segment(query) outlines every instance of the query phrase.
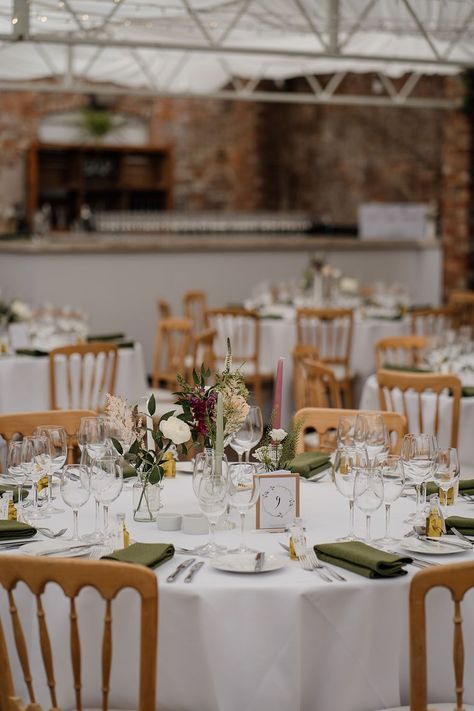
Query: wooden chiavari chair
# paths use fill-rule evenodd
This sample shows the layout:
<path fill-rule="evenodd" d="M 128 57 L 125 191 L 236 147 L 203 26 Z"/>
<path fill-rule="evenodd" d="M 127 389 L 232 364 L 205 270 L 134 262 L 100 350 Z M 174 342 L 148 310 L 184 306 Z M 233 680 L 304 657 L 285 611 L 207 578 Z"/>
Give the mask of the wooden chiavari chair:
<path fill-rule="evenodd" d="M 224 365 L 227 349 L 227 341 L 229 337 L 232 348 L 232 362 L 235 369 L 240 367 L 247 385 L 253 388 L 256 404 L 262 406 L 263 399 L 262 390 L 263 381 L 272 381 L 273 374 L 260 373 L 260 317 L 256 312 L 238 308 L 215 308 L 206 310 L 206 323 L 217 332 L 217 337 L 215 341 L 216 363 L 218 369 Z"/>
<path fill-rule="evenodd" d="M 442 394 L 450 393 L 450 434 L 448 447 L 457 447 L 462 389 L 461 383 L 458 377 L 452 374 L 432 373 L 408 373 L 385 370 L 377 370 L 380 406 L 382 410 L 403 412 L 407 420 L 410 432 L 417 432 L 439 435 L 441 421 L 440 410 L 440 399 Z M 434 398 L 434 409 L 430 406 Z"/>
<path fill-rule="evenodd" d="M 207 369 L 211 371 L 211 375 L 215 372 L 216 358 L 214 347 L 214 343 L 216 335 L 216 331 L 213 329 L 206 329 L 194 337 L 193 342 L 193 369 L 199 372 L 202 364 Z"/>
<path fill-rule="evenodd" d="M 85 408 L 99 411 L 105 407 L 105 397 L 107 393 L 114 394 L 117 367 L 118 349 L 115 344 L 97 342 L 93 343 L 72 345 L 53 349 L 49 354 L 50 395 L 52 409 L 70 409 Z"/>
<path fill-rule="evenodd" d="M 292 352 L 293 364 L 293 392 L 294 406 L 295 410 L 301 409 L 307 405 L 306 400 L 305 388 L 306 384 L 305 374 L 303 366 L 303 361 L 307 359 L 319 361 L 319 352 L 315 346 L 302 344 L 295 345 Z"/>
<path fill-rule="evenodd" d="M 152 388 L 166 388 L 172 392 L 176 387 L 177 381 L 176 374 L 186 375 L 186 357 L 190 348 L 192 324 L 189 319 L 166 318 L 159 322 L 156 335 L 152 379 Z"/>
<path fill-rule="evenodd" d="M 434 567 L 420 571 L 413 577 L 410 587 L 409 600 L 410 650 L 410 706 L 388 709 L 384 711 L 474 711 L 474 705 L 464 704 L 464 644 L 462 611 L 461 606 L 467 592 L 474 587 L 474 565 L 471 561 L 446 566 Z M 428 703 L 428 690 L 427 669 L 428 657 L 426 601 L 428 593 L 438 587 L 449 591 L 454 607 L 452 618 L 454 625 L 454 632 L 452 644 L 452 656 L 454 672 L 454 685 L 453 694 L 455 701 L 448 703 Z M 432 620 L 435 625 L 439 624 L 439 616 Z"/>
<path fill-rule="evenodd" d="M 342 407 L 339 385 L 332 369 L 319 362 L 307 359 L 302 363 L 306 385 L 306 398 L 305 407 L 331 407 L 340 408 Z"/>
<path fill-rule="evenodd" d="M 345 406 L 350 406 L 352 402 L 352 388 L 353 376 L 350 371 L 350 361 L 352 345 L 353 323 L 353 309 L 320 308 L 299 308 L 296 313 L 297 343 L 313 345 L 318 349 L 320 361 L 333 369 L 343 396 Z"/>
<path fill-rule="evenodd" d="M 66 431 L 68 439 L 68 446 L 67 463 L 74 463 L 74 451 L 77 446 L 77 442 L 76 435 L 79 429 L 81 418 L 94 416 L 98 413 L 92 410 L 52 410 L 47 411 L 6 414 L 0 414 L 0 436 L 5 440 L 7 445 L 20 434 L 23 437 L 33 435 L 37 427 L 42 425 L 62 427 Z"/>
<path fill-rule="evenodd" d="M 188 291 L 183 296 L 183 311 L 185 318 L 187 318 L 193 323 L 193 333 L 197 334 L 201 333 L 205 330 L 206 326 L 207 293 L 203 291 L 195 290 L 197 291 Z"/>
<path fill-rule="evenodd" d="M 331 450 L 335 449 L 337 427 L 342 416 L 351 416 L 355 417 L 359 414 L 374 414 L 374 411 L 367 411 L 350 409 L 306 407 L 297 411 L 295 415 L 295 423 L 301 423 L 301 428 L 296 447 L 296 453 L 304 452 L 307 442 L 306 435 L 310 432 L 315 432 L 319 441 L 317 448 Z M 383 418 L 390 435 L 391 447 L 391 453 L 396 454 L 400 453 L 402 438 L 407 432 L 407 419 L 398 412 L 379 412 Z"/>
<path fill-rule="evenodd" d="M 166 319 L 171 318 L 171 307 L 168 301 L 159 299 L 157 301 L 157 308 L 160 319 Z"/>
<path fill-rule="evenodd" d="M 440 336 L 448 329 L 453 328 L 455 324 L 456 310 L 451 306 L 445 306 L 443 307 L 435 307 L 415 309 L 411 312 L 411 333 L 414 335 L 427 337 Z"/>
<path fill-rule="evenodd" d="M 70 625 L 67 643 L 71 661 L 73 688 L 70 693 L 75 699 L 75 708 L 80 711 L 87 694 L 83 694 L 82 685 L 79 610 L 76 599 L 83 588 L 92 587 L 105 602 L 102 645 L 97 662 L 101 667 L 102 708 L 107 711 L 109 707 L 113 645 L 112 632 L 112 601 L 124 588 L 132 588 L 140 597 L 140 639 L 139 684 L 136 707 L 141 711 L 155 711 L 158 625 L 158 583 L 155 574 L 144 566 L 125 564 L 110 561 L 48 560 L 32 557 L 9 555 L 3 557 L 0 569 L 0 586 L 6 591 L 8 602 L 0 619 L 0 696 L 3 711 L 42 711 L 37 701 L 37 688 L 43 686 L 45 677 L 50 698 L 50 708 L 59 711 L 60 701 L 56 687 L 55 664 L 60 665 L 50 638 L 47 617 L 47 607 L 44 603 L 45 589 L 49 582 L 57 584 L 69 601 L 69 619 L 56 620 L 54 625 Z M 15 594 L 18 583 L 25 583 L 35 602 L 40 651 L 41 666 L 33 663 L 33 656 L 29 655 L 30 629 L 23 624 Z M 17 655 L 29 699 L 26 703 L 17 695 L 19 690 L 14 681 L 13 668 Z M 13 631 L 15 654 L 7 644 L 4 621 L 8 610 Z M 61 649 L 62 655 L 67 654 L 67 649 Z"/>
<path fill-rule="evenodd" d="M 375 358 L 376 370 L 389 365 L 405 367 L 418 367 L 422 361 L 423 353 L 428 345 L 428 340 L 426 336 L 416 335 L 389 337 L 378 340 L 375 344 Z"/>

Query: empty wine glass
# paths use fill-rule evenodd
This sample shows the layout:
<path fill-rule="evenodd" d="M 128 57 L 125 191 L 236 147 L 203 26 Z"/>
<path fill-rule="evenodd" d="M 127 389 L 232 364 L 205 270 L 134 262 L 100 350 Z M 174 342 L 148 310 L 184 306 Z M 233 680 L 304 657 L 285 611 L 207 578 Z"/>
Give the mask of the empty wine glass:
<path fill-rule="evenodd" d="M 229 480 L 228 499 L 230 506 L 239 512 L 241 524 L 240 541 L 239 547 L 229 552 L 244 553 L 257 552 L 246 546 L 245 539 L 245 520 L 247 512 L 256 504 L 260 491 L 260 481 L 257 475 L 257 465 L 249 463 L 240 464 L 238 463 L 229 464 L 228 476 Z"/>
<path fill-rule="evenodd" d="M 460 476 L 460 468 L 457 450 L 456 448 L 448 448 L 444 449 L 438 449 L 436 453 L 433 474 L 434 481 L 444 493 L 444 502 L 445 516 L 448 516 L 448 492 L 450 488 L 454 487 Z"/>
<path fill-rule="evenodd" d="M 366 444 L 369 426 L 368 421 L 366 415 L 358 414 L 355 419 L 354 426 L 354 445 L 357 447 L 362 447 Z"/>
<path fill-rule="evenodd" d="M 234 434 L 232 439 L 229 444 L 232 449 L 237 453 L 239 462 L 242 463 L 242 457 L 244 453 L 249 453 L 253 447 L 257 445 L 261 438 L 263 433 L 263 421 L 260 407 L 256 406 L 251 406 L 245 419 L 242 423 L 239 428 Z"/>
<path fill-rule="evenodd" d="M 60 486 L 60 490 L 62 498 L 65 504 L 73 509 L 73 532 L 70 541 L 78 542 L 80 540 L 78 532 L 78 510 L 88 501 L 90 494 L 90 477 L 86 468 L 79 465 L 66 465 L 61 472 Z"/>
<path fill-rule="evenodd" d="M 415 483 L 416 491 L 416 513 L 407 520 L 412 521 L 422 518 L 422 505 L 423 505 L 421 488 L 424 483 L 432 476 L 435 464 L 435 459 L 437 448 L 437 443 L 436 439 L 433 435 L 423 434 L 406 434 L 403 438 L 401 450 L 401 457 L 406 476 Z"/>
<path fill-rule="evenodd" d="M 101 526 L 101 501 L 98 497 L 100 494 L 91 486 L 91 491 L 94 498 L 95 508 L 94 529 L 91 533 L 82 535 L 81 540 L 93 543 L 102 543 L 104 540 L 104 533 Z M 88 454 L 87 448 L 84 447 L 81 453 L 80 466 L 86 468 L 91 478 L 95 475 L 95 469 L 94 467 L 95 459 Z"/>
<path fill-rule="evenodd" d="M 344 415 L 340 417 L 336 434 L 337 446 L 339 448 L 350 447 L 354 447 L 355 444 L 354 439 L 355 416 Z"/>
<path fill-rule="evenodd" d="M 354 540 L 354 484 L 356 472 L 359 468 L 368 466 L 368 459 L 366 450 L 353 447 L 343 447 L 336 450 L 334 464 L 334 480 L 336 487 L 341 494 L 349 500 L 349 530 L 347 536 L 337 539 L 340 541 L 349 541 Z"/>
<path fill-rule="evenodd" d="M 105 418 L 99 417 L 85 417 L 81 418 L 79 430 L 77 436 L 78 443 L 81 450 L 86 447 L 91 457 L 96 458 L 103 456 L 106 452 L 109 445 L 108 438 L 108 430 Z"/>
<path fill-rule="evenodd" d="M 250 455 L 251 450 L 255 448 L 259 443 L 263 435 L 263 418 L 261 408 L 258 406 L 251 406 L 248 413 L 247 418 L 251 421 L 252 425 L 253 433 L 253 439 L 250 447 L 245 453 L 245 457 L 247 462 L 249 461 Z"/>
<path fill-rule="evenodd" d="M 376 459 L 374 466 L 380 469 L 383 478 L 384 488 L 385 520 L 385 535 L 379 542 L 390 544 L 397 541 L 391 534 L 390 518 L 391 506 L 401 495 L 404 489 L 405 483 L 405 474 L 403 465 L 399 456 L 395 455 L 388 455 Z"/>
<path fill-rule="evenodd" d="M 64 513 L 63 509 L 56 508 L 53 504 L 53 475 L 59 473 L 65 463 L 67 458 L 68 442 L 67 434 L 64 428 L 52 426 L 40 426 L 36 428 L 36 434 L 47 437 L 49 441 L 50 445 L 51 463 L 50 468 L 47 473 L 48 481 L 48 503 L 43 513 L 50 514 Z"/>
<path fill-rule="evenodd" d="M 8 449 L 7 462 L 8 471 L 10 475 L 17 483 L 17 500 L 19 506 L 22 501 L 22 486 L 26 476 L 22 461 L 22 441 L 14 440 L 9 443 Z"/>
<path fill-rule="evenodd" d="M 36 519 L 44 517 L 44 513 L 40 513 L 38 505 L 38 493 L 37 484 L 45 475 L 49 471 L 51 459 L 49 442 L 47 437 L 41 436 L 28 436 L 23 438 L 21 459 L 23 469 L 26 475 L 33 483 L 33 490 L 34 496 L 33 505 L 33 509 L 29 514 L 29 519 Z"/>
<path fill-rule="evenodd" d="M 381 507 L 384 499 L 384 481 L 380 469 L 376 467 L 362 467 L 357 469 L 354 482 L 354 498 L 355 504 L 366 516 L 366 533 L 365 542 L 370 544 L 371 538 L 371 518 L 373 513 Z"/>
<path fill-rule="evenodd" d="M 381 458 L 389 453 L 390 445 L 389 433 L 381 414 L 368 413 L 363 416 L 365 421 L 365 430 L 364 441 L 370 462 L 374 461 L 376 457 Z M 358 415 L 356 422 L 356 431 L 357 425 Z"/>
<path fill-rule="evenodd" d="M 227 501 L 228 485 L 228 477 L 227 464 L 222 456 L 213 454 L 207 461 L 206 466 L 200 475 L 193 477 L 193 483 L 201 510 L 208 520 L 209 528 L 209 539 L 208 543 L 199 549 L 199 555 L 212 557 L 227 549 L 215 543 L 215 531 L 219 518 L 225 511 Z"/>
<path fill-rule="evenodd" d="M 91 489 L 95 497 L 102 503 L 104 516 L 104 537 L 107 538 L 109 527 L 109 505 L 119 497 L 123 487 L 123 470 L 120 462 L 116 457 L 106 456 L 94 460 L 92 464 L 92 468 L 90 480 L 91 484 Z"/>

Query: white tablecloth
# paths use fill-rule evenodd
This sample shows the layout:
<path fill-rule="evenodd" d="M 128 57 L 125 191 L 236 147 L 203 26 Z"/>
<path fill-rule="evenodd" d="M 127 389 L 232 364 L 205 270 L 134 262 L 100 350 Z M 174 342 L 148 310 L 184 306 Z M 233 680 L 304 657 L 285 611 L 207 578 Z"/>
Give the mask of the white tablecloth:
<path fill-rule="evenodd" d="M 466 474 L 474 474 L 474 397 L 462 397 L 461 404 L 458 442 L 459 460 Z M 440 399 L 438 440 L 441 447 L 450 447 L 451 425 L 452 399 L 449 395 L 441 395 Z M 371 375 L 365 382 L 360 402 L 360 409 L 380 409 L 378 387 L 375 375 Z M 424 432 L 429 433 L 433 432 L 435 412 L 435 393 L 427 393 L 422 396 L 423 410 L 425 418 L 424 423 Z M 406 400 L 409 410 L 409 430 L 415 433 L 419 432 L 419 423 L 417 415 L 417 409 L 418 397 L 407 393 Z M 400 400 L 399 412 L 403 412 L 403 408 Z"/>
<path fill-rule="evenodd" d="M 50 409 L 50 400 L 48 358 L 18 355 L 0 356 L 0 413 L 11 413 L 27 411 L 38 411 Z M 133 348 L 119 348 L 118 354 L 117 371 L 115 393 L 127 399 L 130 404 L 135 404 L 142 395 L 146 394 L 147 385 L 142 346 L 136 342 Z"/>
<path fill-rule="evenodd" d="M 286 358 L 284 373 L 282 414 L 282 422 L 287 424 L 293 413 L 292 376 L 292 363 L 291 354 L 296 341 L 296 323 L 293 316 L 281 319 L 261 319 L 261 348 L 260 366 L 261 372 L 275 372 L 278 358 L 282 356 Z M 354 323 L 351 362 L 351 371 L 357 376 L 358 382 L 362 384 L 369 375 L 374 372 L 375 367 L 374 356 L 374 344 L 381 338 L 403 335 L 409 333 L 409 323 L 408 319 L 391 321 L 379 319 L 370 319 L 360 320 L 356 319 Z M 360 390 L 356 382 L 356 392 Z"/>
<path fill-rule="evenodd" d="M 208 561 L 192 583 L 166 583 L 165 578 L 184 558 L 180 554 L 158 569 L 160 603 L 158 671 L 158 709 L 164 711 L 369 711 L 408 703 L 408 589 L 415 567 L 404 577 L 386 580 L 370 580 L 342 570 L 348 581 L 328 584 L 290 560 L 280 571 L 258 575 L 225 573 L 213 569 Z M 137 605 L 131 603 L 132 593 L 124 593 L 114 605 L 114 670 L 110 706 L 134 709 L 137 653 Z M 436 591 L 429 599 L 430 696 L 439 702 L 452 700 L 452 606 L 446 591 Z M 309 543 L 330 541 L 347 531 L 348 505 L 331 483 L 301 483 L 301 506 Z M 100 708 L 100 649 L 104 606 L 96 601 L 93 591 L 83 593 L 78 614 L 87 613 L 80 626 L 84 665 L 84 682 L 92 680 L 94 687 L 83 703 Z M 72 694 L 64 689 L 70 675 L 68 605 L 52 590 L 45 596 L 54 646 L 63 643 L 66 654 L 57 660 L 56 677 L 61 679 L 61 708 L 73 706 Z M 175 480 L 166 480 L 163 497 L 166 511 L 196 511 L 190 475 L 178 475 Z M 204 537 L 158 531 L 154 524 L 130 524 L 131 534 L 137 540 L 171 542 L 188 548 L 204 541 Z M 472 595 L 468 597 L 464 607 L 464 633 L 467 670 L 474 650 L 474 611 Z M 254 548 L 280 554 L 279 541 L 287 541 L 285 535 L 248 531 L 249 542 Z M 393 506 L 393 529 L 400 534 L 408 529 L 402 522 L 415 503 L 408 499 L 402 499 Z M 34 604 L 22 604 L 22 618 L 27 637 L 37 639 Z M 82 531 L 92 528 L 92 502 L 79 512 Z M 111 508 L 126 511 L 130 520 L 131 498 L 128 489 Z M 218 532 L 219 541 L 235 545 L 239 535 L 237 530 Z M 71 523 L 71 512 L 51 518 L 48 525 L 56 527 Z M 466 702 L 474 699 L 474 678 L 466 672 Z M 374 519 L 374 532 L 377 536 L 383 529 L 383 514 L 379 510 Z M 442 557 L 448 563 L 474 558 L 473 553 Z M 455 507 L 457 513 L 468 515 L 474 511 L 466 502 Z M 7 608 L 3 591 L 0 595 L 0 610 L 4 616 Z M 356 527 L 361 534 L 364 520 L 357 514 Z M 39 668 L 39 658 L 34 658 L 34 668 Z M 27 595 L 17 596 L 24 603 Z"/>

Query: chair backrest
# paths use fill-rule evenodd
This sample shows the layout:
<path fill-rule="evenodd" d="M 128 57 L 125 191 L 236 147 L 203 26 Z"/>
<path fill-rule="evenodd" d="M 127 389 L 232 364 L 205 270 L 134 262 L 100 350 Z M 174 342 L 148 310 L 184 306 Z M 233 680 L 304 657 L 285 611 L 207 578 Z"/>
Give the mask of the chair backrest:
<path fill-rule="evenodd" d="M 76 434 L 79 429 L 81 418 L 95 416 L 97 413 L 92 410 L 54 410 L 47 411 L 7 414 L 0 414 L 0 436 L 8 443 L 18 435 L 23 437 L 32 435 L 37 427 L 42 425 L 63 427 L 67 433 L 68 439 L 68 454 L 67 459 L 68 463 L 73 463 L 74 459 L 74 449 L 77 444 Z"/>
<path fill-rule="evenodd" d="M 307 359 L 319 361 L 319 352 L 315 346 L 304 344 L 298 344 L 294 346 L 292 353 L 293 363 L 293 397 L 295 410 L 301 409 L 307 405 L 306 398 L 306 377 L 303 365 L 303 361 Z"/>
<path fill-rule="evenodd" d="M 452 374 L 432 373 L 408 373 L 385 370 L 377 371 L 380 406 L 382 410 L 402 412 L 407 419 L 409 431 L 414 433 L 419 432 L 439 436 L 441 423 L 450 414 L 449 440 L 446 446 L 457 447 L 462 389 L 461 383 L 458 377 Z M 452 396 L 442 404 L 441 399 L 442 394 L 448 394 Z M 443 409 L 442 417 L 439 411 Z"/>
<path fill-rule="evenodd" d="M 139 688 L 136 708 L 140 711 L 155 711 L 158 622 L 158 586 L 157 579 L 153 572 L 144 567 L 107 561 L 51 560 L 13 555 L 3 556 L 0 568 L 0 586 L 7 592 L 9 613 L 16 651 L 29 698 L 28 708 L 40 711 L 41 707 L 36 705 L 35 687 L 46 677 L 52 709 L 58 709 L 53 648 L 50 640 L 46 611 L 47 607 L 43 605 L 43 595 L 47 584 L 52 581 L 58 585 L 69 600 L 69 637 L 67 646 L 70 652 L 76 707 L 82 709 L 81 649 L 80 642 L 79 608 L 76 604 L 76 599 L 83 587 L 93 587 L 105 602 L 102 647 L 98 654 L 97 665 L 101 665 L 102 691 L 102 708 L 107 711 L 109 702 L 112 658 L 112 600 L 122 589 L 130 588 L 137 592 L 141 601 L 140 624 L 140 657 Z M 35 599 L 42 665 L 31 663 L 28 652 L 30 632 L 29 626 L 25 629 L 22 623 L 14 593 L 19 582 L 24 582 Z M 24 707 L 14 686 L 12 670 L 13 657 L 6 643 L 4 622 L 0 620 L 0 697 L 3 709 L 10 711 L 23 711 Z M 62 654 L 68 654 L 68 649 L 62 649 Z M 68 624 L 65 618 L 61 624 Z"/>
<path fill-rule="evenodd" d="M 412 578 L 410 590 L 410 711 L 428 711 L 427 684 L 427 635 L 426 612 L 426 596 L 434 588 L 445 588 L 450 592 L 454 605 L 453 615 L 454 629 L 452 648 L 455 686 L 454 693 L 456 701 L 456 705 L 453 711 L 463 711 L 464 647 L 461 604 L 467 591 L 474 587 L 474 565 L 472 561 L 446 566 L 434 567 L 420 571 Z M 438 617 L 432 623 L 439 624 Z"/>
<path fill-rule="evenodd" d="M 114 395 L 117 365 L 118 351 L 116 344 L 97 342 L 96 343 L 80 344 L 57 348 L 52 350 L 49 355 L 50 393 L 52 409 L 90 408 L 98 411 L 104 409 L 107 392 Z"/>
<path fill-rule="evenodd" d="M 474 328 L 474 291 L 462 290 L 457 290 L 449 293 L 448 303 L 456 312 L 456 326 L 468 325 Z"/>
<path fill-rule="evenodd" d="M 328 407 L 341 408 L 341 397 L 338 383 L 333 371 L 322 363 L 309 359 L 305 359 L 302 364 L 306 385 L 306 398 L 305 407 Z"/>
<path fill-rule="evenodd" d="M 168 301 L 160 299 L 157 299 L 157 308 L 160 319 L 166 319 L 171 317 L 171 307 Z"/>
<path fill-rule="evenodd" d="M 215 370 L 215 364 L 216 358 L 214 348 L 214 342 L 216 335 L 216 331 L 213 329 L 206 329 L 194 337 L 193 342 L 193 369 L 199 372 L 202 364 L 213 374 Z"/>
<path fill-rule="evenodd" d="M 163 386 L 173 390 L 177 383 L 177 374 L 186 375 L 186 357 L 190 350 L 192 323 L 189 319 L 166 318 L 159 321 L 156 335 L 152 379 L 152 387 Z"/>
<path fill-rule="evenodd" d="M 353 322 L 353 309 L 331 309 L 301 308 L 296 311 L 297 344 L 309 344 L 318 348 L 320 360 L 324 362 L 343 365 L 349 369 L 352 344 Z"/>
<path fill-rule="evenodd" d="M 341 416 L 351 416 L 355 417 L 359 414 L 374 414 L 374 411 L 332 408 L 320 408 L 308 407 L 295 412 L 295 423 L 302 423 L 295 451 L 300 454 L 305 448 L 305 435 L 310 431 L 315 431 L 319 437 L 318 449 L 336 449 L 336 432 Z M 402 415 L 395 412 L 380 412 L 390 435 L 391 447 L 391 453 L 396 454 L 400 453 L 402 438 L 407 432 L 407 419 Z"/>
<path fill-rule="evenodd" d="M 206 310 L 206 321 L 209 327 L 215 330 L 217 334 L 215 341 L 216 362 L 219 368 L 223 363 L 227 352 L 227 339 L 230 339 L 232 350 L 232 359 L 235 369 L 243 364 L 250 366 L 249 370 L 253 376 L 259 373 L 260 334 L 260 318 L 256 312 L 239 308 L 214 308 Z M 245 375 L 245 365 L 243 369 Z"/>
<path fill-rule="evenodd" d="M 428 341 L 427 337 L 419 335 L 408 335 L 404 336 L 389 337 L 378 340 L 375 344 L 375 362 L 377 370 L 387 365 L 406 366 L 416 366 L 421 363 L 423 351 L 428 346 Z"/>
<path fill-rule="evenodd" d="M 454 328 L 455 322 L 455 309 L 451 306 L 446 306 L 442 307 L 435 307 L 415 309 L 411 312 L 411 333 L 414 335 L 431 337 L 434 336 L 439 336 L 448 329 Z"/>
<path fill-rule="evenodd" d="M 195 290 L 197 291 L 188 291 L 183 296 L 183 308 L 184 316 L 193 322 L 193 334 L 199 334 L 204 330 L 206 325 L 207 293 L 203 291 Z"/>

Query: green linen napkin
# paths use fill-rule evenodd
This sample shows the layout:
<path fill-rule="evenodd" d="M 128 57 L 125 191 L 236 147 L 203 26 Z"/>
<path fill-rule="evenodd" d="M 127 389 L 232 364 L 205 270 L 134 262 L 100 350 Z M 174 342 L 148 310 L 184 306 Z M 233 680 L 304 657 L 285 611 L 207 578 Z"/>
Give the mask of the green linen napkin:
<path fill-rule="evenodd" d="M 350 542 L 314 545 L 314 550 L 321 560 L 346 569 L 368 578 L 378 578 L 393 577 L 403 575 L 408 572 L 402 568 L 413 561 L 409 556 L 397 556 L 374 548 L 358 541 L 348 541 Z"/>
<path fill-rule="evenodd" d="M 13 492 L 13 498 L 14 504 L 18 502 L 18 485 L 10 485 L 4 484 L 6 485 L 0 485 L 0 496 L 7 492 Z M 29 492 L 27 488 L 21 488 L 21 496 L 22 500 L 26 498 Z"/>
<path fill-rule="evenodd" d="M 30 538 L 36 534 L 36 528 L 33 527 L 27 524 L 16 521 L 4 520 L 0 520 L 0 540 L 4 540 L 22 538 Z"/>
<path fill-rule="evenodd" d="M 401 372 L 414 373 L 431 373 L 434 372 L 428 369 L 416 366 L 407 366 L 392 364 L 384 364 L 382 369 Z"/>
<path fill-rule="evenodd" d="M 321 451 L 308 451 L 295 456 L 287 465 L 291 472 L 295 473 L 299 473 L 302 478 L 310 478 L 323 470 L 329 468 L 330 460 L 330 453 Z"/>
<path fill-rule="evenodd" d="M 150 568 L 155 568 L 164 563 L 173 557 L 175 550 L 173 544 L 155 543 L 136 543 L 126 548 L 114 551 L 112 554 L 105 556 L 101 559 L 112 560 L 120 562 L 138 564 L 144 565 Z"/>
<path fill-rule="evenodd" d="M 459 492 L 470 494 L 474 494 L 474 479 L 465 479 L 459 481 Z M 428 496 L 439 493 L 439 489 L 438 485 L 434 482 L 428 482 L 426 488 L 426 492 Z"/>
<path fill-rule="evenodd" d="M 86 338 L 88 342 L 93 342 L 97 341 L 108 342 L 121 341 L 125 339 L 125 334 L 120 332 L 119 333 L 99 334 L 90 335 Z"/>
<path fill-rule="evenodd" d="M 465 397 L 473 397 L 474 395 L 474 386 L 465 386 L 463 387 L 462 388 L 462 396 Z"/>
<path fill-rule="evenodd" d="M 283 315 L 279 314 L 266 314 L 260 317 L 263 319 L 266 320 L 283 320 Z"/>
<path fill-rule="evenodd" d="M 15 352 L 18 355 L 22 355 L 35 357 L 39 357 L 48 356 L 48 351 L 38 349 L 30 348 L 19 348 L 21 349 L 16 349 Z"/>
<path fill-rule="evenodd" d="M 445 522 L 449 534 L 451 527 L 455 527 L 458 530 L 465 535 L 470 536 L 474 536 L 474 518 L 465 517 L 457 516 L 451 516 L 446 518 Z"/>

